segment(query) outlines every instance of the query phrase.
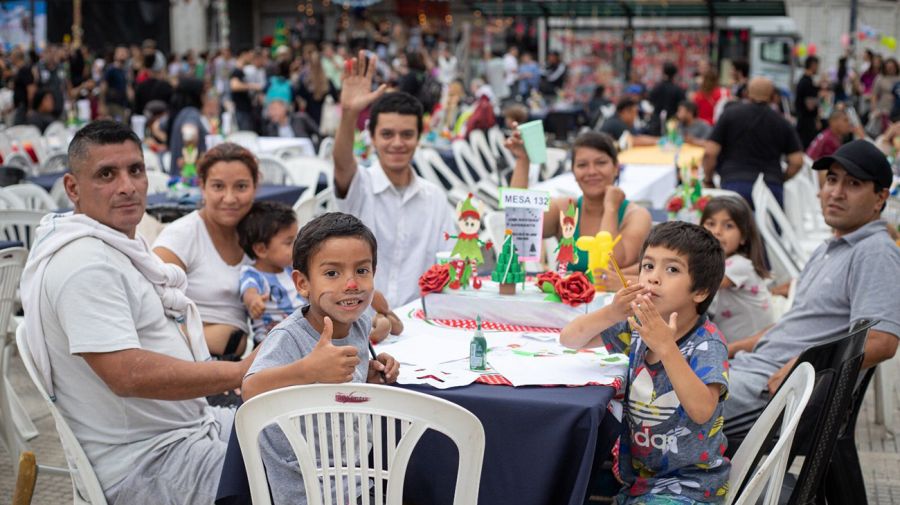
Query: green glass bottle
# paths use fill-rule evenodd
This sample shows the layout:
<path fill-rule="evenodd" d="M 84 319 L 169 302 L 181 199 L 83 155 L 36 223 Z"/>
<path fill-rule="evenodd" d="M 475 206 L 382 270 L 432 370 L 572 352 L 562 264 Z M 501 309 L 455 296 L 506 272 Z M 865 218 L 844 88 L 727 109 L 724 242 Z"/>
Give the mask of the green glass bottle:
<path fill-rule="evenodd" d="M 486 368 L 486 361 L 487 343 L 482 331 L 482 324 L 479 314 L 476 318 L 476 330 L 470 343 L 470 352 L 469 361 L 470 369 L 474 371 L 484 371 Z"/>

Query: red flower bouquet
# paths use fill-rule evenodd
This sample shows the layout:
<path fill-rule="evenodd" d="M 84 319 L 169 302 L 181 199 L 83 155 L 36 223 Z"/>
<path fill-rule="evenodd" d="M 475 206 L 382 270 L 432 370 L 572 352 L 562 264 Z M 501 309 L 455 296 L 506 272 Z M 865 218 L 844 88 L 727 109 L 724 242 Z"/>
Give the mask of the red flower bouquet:
<path fill-rule="evenodd" d="M 566 304 L 574 307 L 583 303 L 588 304 L 595 298 L 596 290 L 592 284 L 582 272 L 576 272 L 566 277 L 559 279 L 556 284 L 556 292 L 562 302 Z"/>

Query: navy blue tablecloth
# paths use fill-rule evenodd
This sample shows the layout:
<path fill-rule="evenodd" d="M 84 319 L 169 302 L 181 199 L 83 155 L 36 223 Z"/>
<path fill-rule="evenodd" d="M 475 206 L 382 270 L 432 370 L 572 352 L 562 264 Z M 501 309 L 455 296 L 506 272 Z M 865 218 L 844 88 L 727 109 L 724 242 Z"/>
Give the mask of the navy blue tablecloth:
<path fill-rule="evenodd" d="M 620 425 L 606 410 L 614 389 L 607 387 L 511 387 L 474 384 L 467 387 L 439 390 L 426 386 L 399 386 L 443 398 L 468 409 L 480 419 L 485 431 L 486 445 L 478 504 L 489 505 L 583 505 L 596 461 L 602 461 L 609 454 Z M 405 481 L 404 498 L 411 503 L 437 505 L 452 503 L 458 458 L 455 446 L 443 435 L 430 431 L 425 434 L 413 453 Z M 250 504 L 249 490 L 239 445 L 232 431 L 216 501 L 218 505 Z"/>
<path fill-rule="evenodd" d="M 0 240 L 0 250 L 16 247 L 24 247 L 23 242 L 15 240 Z"/>
<path fill-rule="evenodd" d="M 68 171 L 62 171 L 53 173 L 26 177 L 26 181 L 39 185 L 48 192 L 50 192 L 55 182 Z"/>

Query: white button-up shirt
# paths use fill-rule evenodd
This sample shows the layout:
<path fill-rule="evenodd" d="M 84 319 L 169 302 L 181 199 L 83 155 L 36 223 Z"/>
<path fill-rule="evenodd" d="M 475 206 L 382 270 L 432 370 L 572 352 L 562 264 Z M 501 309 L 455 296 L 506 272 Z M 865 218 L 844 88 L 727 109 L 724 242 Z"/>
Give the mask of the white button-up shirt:
<path fill-rule="evenodd" d="M 339 209 L 358 218 L 373 231 L 378 243 L 375 286 L 386 298 L 392 308 L 401 306 L 419 296 L 418 278 L 436 261 L 436 253 L 450 249 L 451 245 L 444 238 L 444 233 L 455 233 L 454 212 L 447 199 L 445 190 L 413 173 L 411 184 L 405 188 L 396 188 L 390 181 L 376 160 L 371 167 L 358 169 L 352 180 L 345 198 L 337 198 Z"/>

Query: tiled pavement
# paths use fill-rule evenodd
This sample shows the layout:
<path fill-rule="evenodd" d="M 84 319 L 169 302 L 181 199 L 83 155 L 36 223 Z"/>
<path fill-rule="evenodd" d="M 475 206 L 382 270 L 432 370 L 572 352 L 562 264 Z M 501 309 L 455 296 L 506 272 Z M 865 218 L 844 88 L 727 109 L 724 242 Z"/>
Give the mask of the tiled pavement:
<path fill-rule="evenodd" d="M 870 505 L 900 504 L 900 442 L 883 427 L 874 425 L 874 401 L 870 388 L 857 424 L 857 439 L 861 462 L 866 482 L 868 501 Z M 41 434 L 31 442 L 39 464 L 65 466 L 65 461 L 52 418 L 31 383 L 20 361 L 16 357 L 13 361 L 11 376 L 14 388 L 18 391 L 25 405 Z M 69 477 L 39 474 L 33 505 L 54 505 L 72 503 L 72 491 Z M 14 485 L 11 459 L 4 450 L 0 449 L 0 503 L 10 503 Z M 900 406 L 900 395 L 895 394 L 895 410 L 887 415 L 888 423 L 900 434 L 900 421 L 895 417 Z M 891 363 L 897 368 L 898 358 Z"/>

